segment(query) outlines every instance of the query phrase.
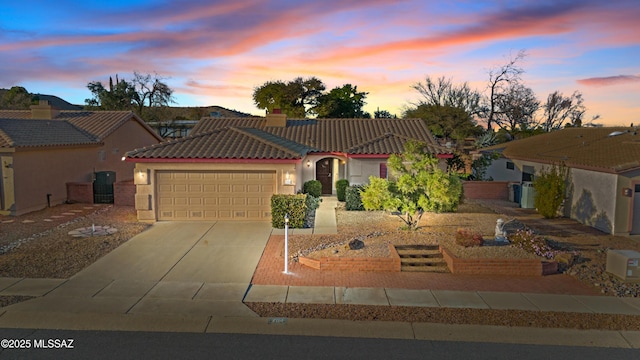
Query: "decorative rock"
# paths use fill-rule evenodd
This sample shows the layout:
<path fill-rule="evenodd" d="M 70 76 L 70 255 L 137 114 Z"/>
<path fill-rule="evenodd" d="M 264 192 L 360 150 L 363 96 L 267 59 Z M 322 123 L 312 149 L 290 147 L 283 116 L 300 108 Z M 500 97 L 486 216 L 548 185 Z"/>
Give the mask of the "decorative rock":
<path fill-rule="evenodd" d="M 6 220 L 2 221 L 2 223 L 12 223 L 15 221 L 13 220 Z"/>
<path fill-rule="evenodd" d="M 51 222 L 54 220 L 50 219 L 43 219 L 43 221 L 47 222 Z"/>
<path fill-rule="evenodd" d="M 358 239 L 354 239 L 350 241 L 348 245 L 350 250 L 358 250 L 364 248 L 364 242 Z"/>
<path fill-rule="evenodd" d="M 22 223 L 26 223 L 24 224 L 29 223 L 33 223 L 36 221 L 32 220 L 23 220 Z"/>
<path fill-rule="evenodd" d="M 67 212 L 66 213 L 62 213 L 62 215 L 70 216 L 75 215 L 76 215 L 75 213 Z"/>

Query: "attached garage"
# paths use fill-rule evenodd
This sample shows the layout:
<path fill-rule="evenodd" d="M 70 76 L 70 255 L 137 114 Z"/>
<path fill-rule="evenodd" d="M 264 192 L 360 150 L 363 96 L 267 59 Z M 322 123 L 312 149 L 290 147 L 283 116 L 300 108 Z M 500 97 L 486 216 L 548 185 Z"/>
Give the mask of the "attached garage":
<path fill-rule="evenodd" d="M 276 171 L 156 171 L 156 178 L 157 220 L 270 220 L 270 198 L 276 191 Z"/>

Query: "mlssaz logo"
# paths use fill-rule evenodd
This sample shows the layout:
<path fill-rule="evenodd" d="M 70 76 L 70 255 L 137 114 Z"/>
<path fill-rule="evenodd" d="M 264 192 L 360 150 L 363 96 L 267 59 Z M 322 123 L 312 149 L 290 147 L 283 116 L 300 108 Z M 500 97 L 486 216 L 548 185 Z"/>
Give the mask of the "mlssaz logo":
<path fill-rule="evenodd" d="M 73 349 L 74 347 L 73 342 L 74 344 L 74 339 L 38 339 L 34 341 L 34 348 L 49 349 L 60 349 L 64 348 L 69 349 Z"/>

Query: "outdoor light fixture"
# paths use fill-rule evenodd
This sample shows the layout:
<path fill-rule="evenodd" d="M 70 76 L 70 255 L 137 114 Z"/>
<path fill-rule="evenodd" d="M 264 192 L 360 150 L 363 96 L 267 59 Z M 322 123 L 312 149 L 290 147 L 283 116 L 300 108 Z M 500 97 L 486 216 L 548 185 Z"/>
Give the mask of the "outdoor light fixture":
<path fill-rule="evenodd" d="M 307 159 L 306 166 L 310 168 L 311 166 L 311 162 L 312 161 L 308 160 Z"/>
<path fill-rule="evenodd" d="M 121 161 L 125 161 L 126 160 L 126 156 L 123 156 L 121 159 Z"/>

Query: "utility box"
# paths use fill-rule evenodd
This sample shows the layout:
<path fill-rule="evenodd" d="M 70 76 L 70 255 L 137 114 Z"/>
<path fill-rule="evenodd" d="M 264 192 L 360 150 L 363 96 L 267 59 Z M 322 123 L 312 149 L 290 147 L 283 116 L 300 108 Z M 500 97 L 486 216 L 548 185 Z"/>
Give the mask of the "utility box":
<path fill-rule="evenodd" d="M 629 282 L 640 282 L 640 252 L 629 250 L 608 250 L 607 252 L 606 271 L 623 280 Z"/>

